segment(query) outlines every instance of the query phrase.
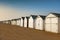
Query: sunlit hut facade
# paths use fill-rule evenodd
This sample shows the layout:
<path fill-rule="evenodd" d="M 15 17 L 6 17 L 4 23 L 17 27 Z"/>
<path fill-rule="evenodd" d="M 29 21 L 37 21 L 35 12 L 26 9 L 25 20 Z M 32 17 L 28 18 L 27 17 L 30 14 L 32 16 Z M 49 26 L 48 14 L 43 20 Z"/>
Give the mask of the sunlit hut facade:
<path fill-rule="evenodd" d="M 60 14 L 56 13 L 51 13 L 47 15 L 45 21 L 45 31 L 56 33 L 60 33 Z"/>
<path fill-rule="evenodd" d="M 47 16 L 39 15 L 36 17 L 35 24 L 35 29 L 41 30 L 45 30 L 45 24 L 44 26 L 45 21 L 45 17 Z"/>
<path fill-rule="evenodd" d="M 2 22 L 6 24 L 6 20 L 5 20 Z"/>
<path fill-rule="evenodd" d="M 11 22 L 12 25 L 17 25 L 17 19 L 12 19 Z"/>
<path fill-rule="evenodd" d="M 10 20 L 5 20 L 4 23 L 9 24 L 10 24 Z"/>
<path fill-rule="evenodd" d="M 35 28 L 35 20 L 37 16 L 38 15 L 31 15 L 29 18 L 29 24 L 28 22 L 29 26 L 27 27 L 31 28 Z"/>
<path fill-rule="evenodd" d="M 21 22 L 21 18 L 18 18 L 17 21 L 17 25 L 20 26 Z"/>
<path fill-rule="evenodd" d="M 0 21 L 0 23 L 4 23 L 4 21 Z"/>
<path fill-rule="evenodd" d="M 11 20 L 7 20 L 8 24 L 11 24 Z"/>
<path fill-rule="evenodd" d="M 26 17 L 21 17 L 21 27 L 24 27 L 24 18 Z"/>
<path fill-rule="evenodd" d="M 8 22 L 9 21 L 5 20 L 5 23 L 8 24 Z"/>
<path fill-rule="evenodd" d="M 27 27 L 28 29 L 29 17 L 25 17 L 24 20 L 24 27 Z"/>

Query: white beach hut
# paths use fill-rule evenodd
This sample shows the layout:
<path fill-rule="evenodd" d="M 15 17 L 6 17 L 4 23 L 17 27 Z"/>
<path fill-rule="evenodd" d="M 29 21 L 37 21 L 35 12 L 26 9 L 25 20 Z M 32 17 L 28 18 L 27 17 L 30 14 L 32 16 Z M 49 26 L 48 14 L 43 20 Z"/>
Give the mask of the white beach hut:
<path fill-rule="evenodd" d="M 5 19 L 5 21 L 2 22 L 6 24 L 8 23 Z"/>
<path fill-rule="evenodd" d="M 11 20 L 7 20 L 9 25 L 10 23 L 11 25 Z"/>
<path fill-rule="evenodd" d="M 12 25 L 17 25 L 17 19 L 12 19 L 11 22 Z"/>
<path fill-rule="evenodd" d="M 4 23 L 4 21 L 0 21 L 0 23 Z"/>
<path fill-rule="evenodd" d="M 24 27 L 27 27 L 28 28 L 29 17 L 25 17 L 24 20 Z"/>
<path fill-rule="evenodd" d="M 37 16 L 38 15 L 32 15 L 29 17 L 29 21 L 28 25 L 29 23 L 28 27 L 31 28 L 35 28 L 35 20 Z"/>
<path fill-rule="evenodd" d="M 24 18 L 26 17 L 21 17 L 21 27 L 24 27 Z"/>
<path fill-rule="evenodd" d="M 60 14 L 55 13 L 51 13 L 47 15 L 45 21 L 45 31 L 56 33 L 60 33 Z"/>
<path fill-rule="evenodd" d="M 45 30 L 45 25 L 44 27 L 45 19 L 46 16 L 38 15 L 35 21 L 35 29 L 41 30 Z"/>
<path fill-rule="evenodd" d="M 3 23 L 5 23 L 5 21 L 0 21 Z"/>
<path fill-rule="evenodd" d="M 21 22 L 21 18 L 18 18 L 17 21 L 17 25 L 20 26 Z"/>
<path fill-rule="evenodd" d="M 9 20 L 5 20 L 5 23 L 8 24 L 9 24 Z"/>
<path fill-rule="evenodd" d="M 2 22 L 6 24 L 8 23 L 5 19 L 5 21 Z"/>

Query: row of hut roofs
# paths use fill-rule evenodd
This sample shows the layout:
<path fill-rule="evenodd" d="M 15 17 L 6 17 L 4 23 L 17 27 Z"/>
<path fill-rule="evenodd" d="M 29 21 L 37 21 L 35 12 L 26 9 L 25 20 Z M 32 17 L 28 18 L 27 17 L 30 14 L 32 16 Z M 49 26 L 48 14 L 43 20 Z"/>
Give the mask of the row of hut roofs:
<path fill-rule="evenodd" d="M 15 25 L 18 25 L 22 27 L 32 28 L 40 30 L 44 30 L 48 32 L 59 33 L 60 33 L 60 14 L 56 13 L 50 13 L 46 16 L 40 15 L 31 15 L 28 17 L 23 17 L 16 19 L 9 20 L 3 21 L 3 23 Z"/>

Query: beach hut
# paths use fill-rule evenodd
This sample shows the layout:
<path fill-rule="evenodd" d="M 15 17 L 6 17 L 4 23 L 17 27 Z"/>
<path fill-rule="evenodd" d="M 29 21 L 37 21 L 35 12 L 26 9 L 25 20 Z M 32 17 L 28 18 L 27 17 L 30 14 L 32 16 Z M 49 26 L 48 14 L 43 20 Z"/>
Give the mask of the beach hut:
<path fill-rule="evenodd" d="M 6 24 L 6 21 L 4 21 L 2 22 Z"/>
<path fill-rule="evenodd" d="M 8 20 L 5 20 L 5 23 L 8 24 L 9 24 Z"/>
<path fill-rule="evenodd" d="M 12 25 L 17 25 L 17 19 L 12 19 L 11 22 Z"/>
<path fill-rule="evenodd" d="M 11 24 L 11 20 L 7 20 L 8 24 Z"/>
<path fill-rule="evenodd" d="M 29 17 L 25 17 L 24 20 L 24 27 L 28 27 Z"/>
<path fill-rule="evenodd" d="M 4 23 L 4 21 L 0 21 L 0 23 Z"/>
<path fill-rule="evenodd" d="M 44 25 L 45 21 L 45 17 L 47 16 L 39 15 L 36 17 L 35 24 L 35 29 L 41 30 L 45 30 L 45 26 Z"/>
<path fill-rule="evenodd" d="M 17 25 L 20 26 L 21 22 L 21 18 L 18 18 L 17 21 Z"/>
<path fill-rule="evenodd" d="M 51 13 L 47 15 L 45 21 L 45 31 L 56 33 L 60 33 L 60 14 L 56 13 Z"/>
<path fill-rule="evenodd" d="M 32 15 L 29 17 L 29 21 L 28 25 L 29 23 L 28 27 L 31 28 L 35 28 L 35 20 L 37 16 L 38 15 Z"/>
<path fill-rule="evenodd" d="M 21 17 L 21 27 L 24 27 L 24 18 L 26 17 Z"/>

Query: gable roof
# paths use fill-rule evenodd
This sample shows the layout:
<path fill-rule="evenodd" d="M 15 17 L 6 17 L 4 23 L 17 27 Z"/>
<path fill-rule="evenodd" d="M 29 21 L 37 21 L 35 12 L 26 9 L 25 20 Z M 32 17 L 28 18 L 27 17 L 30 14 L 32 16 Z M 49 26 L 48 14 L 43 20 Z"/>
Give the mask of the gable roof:
<path fill-rule="evenodd" d="M 24 20 L 25 17 L 20 17 Z"/>
<path fill-rule="evenodd" d="M 6 21 L 10 21 L 12 20 L 8 20 Z"/>
<path fill-rule="evenodd" d="M 28 19 L 31 17 L 26 17 Z"/>
<path fill-rule="evenodd" d="M 17 20 L 20 20 L 22 18 L 17 18 Z"/>
<path fill-rule="evenodd" d="M 26 17 L 27 21 L 30 17 L 26 16 L 24 19 L 24 21 Z"/>
<path fill-rule="evenodd" d="M 30 15 L 34 20 L 37 16 L 38 15 Z"/>
<path fill-rule="evenodd" d="M 18 19 L 12 19 L 12 21 L 16 21 Z"/>
<path fill-rule="evenodd" d="M 60 17 L 60 14 L 58 13 L 50 13 L 58 17 Z"/>
<path fill-rule="evenodd" d="M 39 16 L 43 19 L 45 19 L 46 16 L 40 15 Z"/>

